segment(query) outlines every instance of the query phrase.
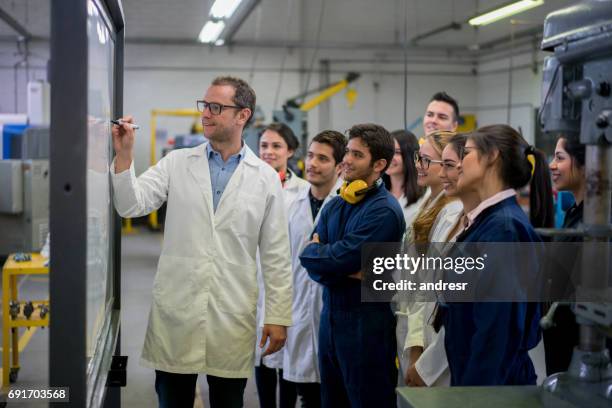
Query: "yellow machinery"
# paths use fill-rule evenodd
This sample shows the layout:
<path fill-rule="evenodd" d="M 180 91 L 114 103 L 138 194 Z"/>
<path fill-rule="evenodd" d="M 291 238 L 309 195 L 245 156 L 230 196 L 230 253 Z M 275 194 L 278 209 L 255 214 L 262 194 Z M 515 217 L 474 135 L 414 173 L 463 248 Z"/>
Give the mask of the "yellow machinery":
<path fill-rule="evenodd" d="M 357 91 L 353 88 L 349 88 L 350 84 L 359 78 L 361 74 L 354 72 L 349 72 L 344 79 L 334 83 L 325 85 L 316 89 L 307 91 L 286 101 L 281 110 L 273 111 L 273 121 L 282 122 L 291 128 L 296 136 L 300 139 L 300 144 L 305 147 L 307 144 L 307 113 L 311 110 L 340 92 L 346 89 L 346 97 L 349 108 L 352 108 L 358 96 Z M 304 168 L 303 159 L 296 162 L 298 166 L 303 172 Z M 307 96 L 315 94 L 310 100 L 304 100 Z"/>
<path fill-rule="evenodd" d="M 353 89 L 347 89 L 351 83 L 361 76 L 357 73 L 348 73 L 346 78 L 336 83 L 311 91 L 305 93 L 286 102 L 288 107 L 298 108 L 301 112 L 306 112 L 312 109 L 341 91 L 347 88 L 346 97 L 351 108 L 357 97 L 357 92 Z M 185 109 L 173 110 L 163 110 L 155 109 L 151 111 L 151 117 L 150 126 L 151 130 L 150 147 L 150 165 L 154 165 L 157 163 L 156 150 L 156 136 L 157 116 L 163 116 L 188 117 L 199 118 L 201 113 L 196 110 Z M 153 229 L 159 229 L 158 214 L 156 210 L 149 215 L 148 220 L 149 226 Z M 123 233 L 129 233 L 133 232 L 131 220 L 126 219 L 124 223 Z M 296 101 L 306 96 L 318 92 L 318 94 L 309 100 L 299 104 Z M 302 132 L 296 132 L 297 135 Z"/>
<path fill-rule="evenodd" d="M 299 107 L 300 110 L 306 112 L 314 108 L 339 92 L 349 87 L 349 84 L 359 78 L 360 74 L 356 73 L 348 73 L 346 78 L 334 84 L 300 95 L 302 97 L 314 92 L 320 92 L 319 94 L 309 100 L 302 103 Z M 349 106 L 352 107 L 357 97 L 357 90 L 350 88 L 346 91 L 346 96 Z M 291 107 L 291 102 L 294 102 L 299 97 L 295 97 L 286 104 Z"/>
<path fill-rule="evenodd" d="M 10 382 L 16 382 L 19 369 L 19 355 L 37 328 L 49 326 L 49 300 L 36 300 L 28 302 L 19 301 L 17 278 L 21 275 L 48 275 L 49 269 L 45 264 L 46 259 L 37 253 L 32 253 L 30 261 L 16 262 L 13 255 L 9 256 L 2 270 L 2 382 L 2 387 L 8 387 Z M 22 327 L 28 328 L 27 332 L 19 339 L 18 329 Z"/>

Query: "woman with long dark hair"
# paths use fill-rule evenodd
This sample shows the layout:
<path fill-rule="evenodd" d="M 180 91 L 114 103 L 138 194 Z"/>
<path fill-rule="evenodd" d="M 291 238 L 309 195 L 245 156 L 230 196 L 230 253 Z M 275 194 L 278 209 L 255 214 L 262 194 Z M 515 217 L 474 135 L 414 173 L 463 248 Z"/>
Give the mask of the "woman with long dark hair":
<path fill-rule="evenodd" d="M 545 155 L 526 142 L 516 130 L 506 125 L 493 125 L 478 129 L 475 133 L 469 135 L 461 156 L 461 167 L 457 186 L 461 190 L 477 194 L 480 204 L 466 215 L 466 225 L 457 238 L 457 242 L 490 242 L 494 243 L 541 242 L 533 227 L 550 225 L 552 218 L 552 198 L 549 173 Z M 445 346 L 451 374 L 451 385 L 457 386 L 478 385 L 527 385 L 536 383 L 536 374 L 528 352 L 538 344 L 541 334 L 539 327 L 540 307 L 538 303 L 516 302 L 445 303 L 442 320 L 445 330 Z M 531 222 L 517 202 L 515 191 L 529 184 L 531 197 L 530 214 Z M 507 258 L 504 262 L 510 264 L 519 260 Z"/>
<path fill-rule="evenodd" d="M 565 137 L 560 137 L 557 142 L 553 159 L 550 166 L 554 187 L 558 191 L 569 191 L 573 194 L 575 203 L 566 211 L 562 228 L 577 228 L 583 219 L 583 204 L 586 187 L 585 168 L 585 145 L 581 144 L 577 138 Z M 569 367 L 574 347 L 579 344 L 579 327 L 576 322 L 576 318 L 569 305 L 557 305 L 554 316 L 554 326 L 544 331 L 544 343 L 547 375 L 567 371 Z M 581 242 L 583 237 L 558 236 L 553 239 L 557 242 Z"/>
<path fill-rule="evenodd" d="M 402 130 L 398 130 L 391 133 L 395 143 L 395 153 L 390 165 L 383 176 L 387 189 L 397 198 L 403 211 L 406 225 L 410 225 L 416 216 L 425 190 L 417 184 L 417 172 L 414 161 L 414 155 L 419 149 L 418 141 L 415 135 L 408 131 Z"/>

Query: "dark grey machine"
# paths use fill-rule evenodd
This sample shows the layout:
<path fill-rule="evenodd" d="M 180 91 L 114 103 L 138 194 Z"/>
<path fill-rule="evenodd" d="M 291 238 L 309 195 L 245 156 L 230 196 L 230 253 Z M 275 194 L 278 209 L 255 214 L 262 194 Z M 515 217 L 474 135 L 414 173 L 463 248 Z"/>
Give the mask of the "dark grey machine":
<path fill-rule="evenodd" d="M 612 236 L 610 226 L 612 159 L 612 0 L 586 0 L 575 5 L 549 14 L 545 20 L 542 50 L 554 52 L 545 62 L 543 77 L 544 98 L 541 110 L 541 124 L 545 133 L 573 135 L 586 145 L 586 167 L 587 189 L 584 202 L 584 224 L 580 231 L 584 235 L 584 242 L 608 242 Z M 608 275 L 600 271 L 610 271 L 610 245 L 605 245 L 585 246 L 581 273 L 583 286 L 580 290 L 594 293 L 593 302 L 576 303 L 573 309 L 580 327 L 580 344 L 575 349 L 568 372 L 555 374 L 546 379 L 542 388 L 542 403 L 548 407 L 572 406 L 612 407 L 612 367 L 606 345 L 606 336 L 612 326 L 612 305 L 596 299 L 605 299 L 612 283 L 608 281 Z M 593 262 L 598 262 L 598 268 L 593 268 Z"/>

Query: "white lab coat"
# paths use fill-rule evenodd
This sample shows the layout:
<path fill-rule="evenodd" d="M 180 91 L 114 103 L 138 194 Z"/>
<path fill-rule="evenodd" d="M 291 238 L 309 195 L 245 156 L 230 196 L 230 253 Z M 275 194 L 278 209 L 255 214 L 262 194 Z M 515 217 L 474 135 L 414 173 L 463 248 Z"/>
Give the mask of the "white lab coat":
<path fill-rule="evenodd" d="M 294 290 L 292 315 L 293 319 L 293 324 L 288 330 L 283 356 L 283 378 L 289 381 L 300 383 L 320 383 L 320 374 L 318 362 L 318 336 L 321 311 L 323 304 L 322 296 L 323 288 L 320 284 L 312 280 L 300 262 L 299 256 L 307 245 L 309 241 L 323 209 L 331 199 L 337 195 L 337 190 L 343 182 L 339 181 L 326 198 L 315 219 L 313 220 L 309 196 L 310 186 L 302 188 L 289 210 L 288 216 L 290 241 L 292 258 L 293 286 Z"/>
<path fill-rule="evenodd" d="M 404 351 L 404 345 L 408 338 L 409 326 L 408 303 L 405 299 L 397 302 L 396 306 L 396 315 L 397 319 L 396 328 L 396 333 L 397 351 L 399 363 L 399 367 L 403 386 L 403 377 L 410 364 L 408 356 Z M 412 205 L 416 207 L 416 211 L 411 211 L 410 215 L 410 219 L 406 219 L 406 230 L 403 239 L 403 244 L 413 241 L 414 232 L 413 225 L 417 215 L 426 208 L 430 206 L 435 202 L 437 198 L 432 199 L 431 202 L 427 203 L 431 195 L 431 189 L 427 188 L 422 196 Z M 397 275 L 397 279 L 401 278 Z"/>
<path fill-rule="evenodd" d="M 398 345 L 398 352 L 402 374 L 405 374 L 407 368 L 413 363 L 409 361 L 408 349 L 415 346 L 419 346 L 424 348 L 428 347 L 435 334 L 432 327 L 429 323 L 435 307 L 435 302 L 423 302 L 416 298 L 408 302 L 401 302 L 399 306 L 397 329 L 396 330 Z M 454 224 L 450 226 L 448 220 L 459 215 L 462 210 L 462 203 L 458 200 L 454 200 L 441 209 L 431 230 L 428 239 L 429 242 L 444 242 L 448 233 Z M 419 213 L 430 208 L 440 199 L 445 195 L 442 191 L 438 196 L 434 197 L 426 206 L 423 199 Z M 413 239 L 413 229 L 411 224 L 407 229 L 405 236 L 405 242 L 411 242 Z M 426 195 L 430 196 L 430 189 L 427 189 Z M 432 382 L 427 385 L 439 385 Z"/>
<path fill-rule="evenodd" d="M 411 204 L 406 207 L 407 200 L 404 194 L 397 199 L 402 209 L 406 226 L 411 226 L 419 212 L 422 206 L 425 201 L 429 196 L 431 190 L 427 190 L 418 200 Z"/>
<path fill-rule="evenodd" d="M 114 162 L 111 168 L 115 204 L 119 214 L 125 217 L 135 217 L 150 213 L 167 201 L 167 208 L 163 246 L 153 287 L 153 298 L 142 356 L 143 364 L 161 370 L 176 373 L 204 373 L 225 378 L 248 378 L 252 372 L 254 355 L 253 348 L 256 332 L 256 304 L 258 292 L 256 273 L 256 252 L 259 247 L 266 292 L 266 323 L 291 326 L 292 289 L 287 226 L 281 183 L 276 172 L 246 147 L 246 153 L 228 183 L 215 213 L 213 209 L 211 180 L 205 144 L 192 148 L 173 151 L 136 179 L 133 165 L 129 171 L 114 175 Z"/>
<path fill-rule="evenodd" d="M 260 270 L 259 261 L 258 263 L 258 277 L 259 293 L 257 305 L 257 332 L 255 352 L 255 366 L 259 366 L 261 360 L 261 356 L 266 347 L 260 348 L 259 345 L 262 335 L 264 320 L 264 314 L 265 308 L 264 303 L 265 291 L 264 284 Z M 290 206 L 296 198 L 298 194 L 303 188 L 310 187 L 310 184 L 305 180 L 299 177 L 294 173 L 288 169 L 292 176 L 284 183 L 283 190 L 286 214 Z M 283 367 L 283 355 L 282 350 L 267 356 L 263 358 L 263 362 L 266 367 L 278 369 Z M 290 252 L 286 256 L 291 257 Z"/>
<path fill-rule="evenodd" d="M 444 342 L 444 327 L 440 327 L 440 332 L 436 333 L 431 324 L 434 316 L 436 302 L 423 302 L 421 311 L 423 328 L 423 345 L 424 351 L 415 364 L 415 368 L 419 375 L 428 386 L 450 386 L 450 370 L 449 372 Z M 440 243 L 445 242 L 453 243 L 456 237 L 448 237 L 448 235 L 458 223 L 464 208 L 459 200 L 447 204 L 438 215 L 430 233 L 430 242 L 436 242 Z M 407 344 L 405 344 L 404 353 L 408 349 Z"/>

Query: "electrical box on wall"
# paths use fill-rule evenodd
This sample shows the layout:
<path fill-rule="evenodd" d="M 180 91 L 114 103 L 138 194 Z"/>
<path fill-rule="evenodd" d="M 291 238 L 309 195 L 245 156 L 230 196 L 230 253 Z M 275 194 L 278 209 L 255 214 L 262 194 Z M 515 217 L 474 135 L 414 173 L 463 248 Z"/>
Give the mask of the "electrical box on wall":
<path fill-rule="evenodd" d="M 50 125 L 50 86 L 48 82 L 38 80 L 34 81 L 28 82 L 27 87 L 27 113 L 30 126 L 31 125 Z"/>

